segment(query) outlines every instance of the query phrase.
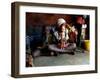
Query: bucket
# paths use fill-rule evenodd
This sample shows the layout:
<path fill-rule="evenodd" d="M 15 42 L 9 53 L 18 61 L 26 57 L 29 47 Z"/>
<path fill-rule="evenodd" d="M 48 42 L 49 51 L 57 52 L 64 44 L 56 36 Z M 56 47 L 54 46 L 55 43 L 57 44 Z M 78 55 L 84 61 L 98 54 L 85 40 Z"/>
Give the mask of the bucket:
<path fill-rule="evenodd" d="M 89 51 L 90 49 L 90 40 L 84 40 L 84 46 L 85 50 Z"/>

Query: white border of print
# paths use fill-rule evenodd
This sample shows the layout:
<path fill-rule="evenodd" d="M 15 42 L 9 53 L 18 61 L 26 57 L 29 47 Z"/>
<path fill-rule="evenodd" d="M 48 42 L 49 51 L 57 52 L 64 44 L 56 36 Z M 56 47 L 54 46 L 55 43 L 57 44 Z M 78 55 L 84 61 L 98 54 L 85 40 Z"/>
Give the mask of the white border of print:
<path fill-rule="evenodd" d="M 20 71 L 19 69 L 20 73 L 18 74 L 37 74 L 48 73 L 67 72 L 82 71 L 95 70 L 95 47 L 91 45 L 95 45 L 95 22 L 94 24 L 95 20 L 95 11 L 93 10 L 80 9 L 64 8 L 47 7 L 43 7 L 31 6 L 20 6 L 19 10 L 20 9 L 19 13 L 20 11 L 19 20 L 20 40 L 20 46 L 19 50 L 20 48 L 19 54 L 20 52 L 19 57 L 19 61 L 20 59 L 19 63 Z M 26 22 L 25 24 L 26 20 L 26 12 L 31 12 L 35 13 L 33 12 L 40 13 L 52 13 L 56 14 L 54 13 L 65 14 L 77 14 L 86 15 L 90 15 L 90 28 L 91 26 L 90 31 L 90 60 L 88 65 L 74 65 L 60 66 L 40 67 L 33 67 L 29 68 L 25 67 L 25 40 Z"/>

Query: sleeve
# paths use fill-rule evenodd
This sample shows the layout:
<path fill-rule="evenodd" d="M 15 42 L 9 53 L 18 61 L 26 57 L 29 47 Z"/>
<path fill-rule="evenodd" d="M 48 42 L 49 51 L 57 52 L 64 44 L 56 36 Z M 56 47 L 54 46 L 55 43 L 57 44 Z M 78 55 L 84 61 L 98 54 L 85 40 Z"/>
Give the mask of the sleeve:
<path fill-rule="evenodd" d="M 58 32 L 56 30 L 54 33 L 55 38 L 58 40 L 60 39 L 59 36 Z"/>

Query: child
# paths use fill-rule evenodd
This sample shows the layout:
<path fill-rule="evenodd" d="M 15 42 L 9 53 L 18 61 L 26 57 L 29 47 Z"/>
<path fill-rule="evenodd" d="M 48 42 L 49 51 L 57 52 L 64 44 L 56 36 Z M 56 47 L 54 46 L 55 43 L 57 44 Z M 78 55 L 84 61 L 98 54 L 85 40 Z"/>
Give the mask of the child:
<path fill-rule="evenodd" d="M 59 18 L 57 21 L 57 30 L 53 32 L 55 39 L 56 37 L 57 43 L 57 47 L 63 49 L 66 47 L 67 47 L 67 42 L 69 38 L 68 34 L 69 32 L 69 31 L 66 25 L 66 21 L 62 18 Z"/>

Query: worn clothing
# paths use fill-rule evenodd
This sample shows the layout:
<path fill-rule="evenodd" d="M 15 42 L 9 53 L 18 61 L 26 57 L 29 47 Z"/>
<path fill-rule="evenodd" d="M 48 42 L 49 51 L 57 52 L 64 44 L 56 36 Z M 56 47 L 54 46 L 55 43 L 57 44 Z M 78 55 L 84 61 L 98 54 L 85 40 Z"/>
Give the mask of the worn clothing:
<path fill-rule="evenodd" d="M 68 29 L 66 29 L 65 32 L 62 33 L 63 37 L 62 35 L 62 38 L 67 41 L 69 38 L 68 33 Z M 54 35 L 58 41 L 61 40 L 61 35 L 57 30 L 56 32 L 55 30 Z"/>

